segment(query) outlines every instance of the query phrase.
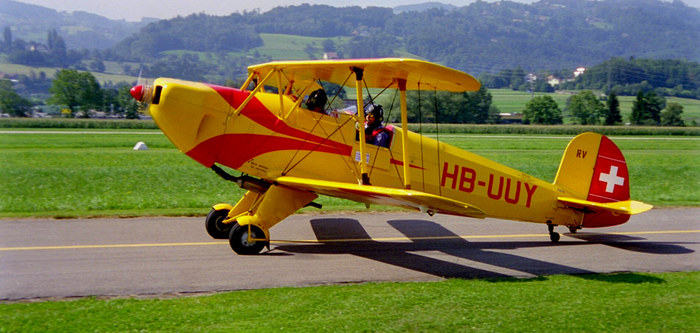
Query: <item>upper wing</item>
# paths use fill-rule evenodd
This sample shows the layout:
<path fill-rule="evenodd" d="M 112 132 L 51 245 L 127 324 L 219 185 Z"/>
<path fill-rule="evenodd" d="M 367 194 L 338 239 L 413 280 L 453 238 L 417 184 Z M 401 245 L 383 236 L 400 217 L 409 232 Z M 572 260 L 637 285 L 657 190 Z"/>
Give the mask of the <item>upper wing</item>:
<path fill-rule="evenodd" d="M 440 196 L 418 191 L 367 185 L 361 185 L 295 177 L 284 176 L 276 179 L 277 183 L 326 195 L 367 203 L 398 206 L 440 213 L 467 216 L 477 218 L 482 218 L 486 216 L 485 212 L 478 208 L 462 202 Z"/>
<path fill-rule="evenodd" d="M 256 73 L 263 77 L 276 70 L 282 70 L 283 76 L 270 78 L 269 85 L 274 86 L 279 79 L 283 81 L 281 86 L 286 86 L 288 82 L 292 82 L 296 87 L 306 87 L 311 81 L 320 80 L 342 85 L 355 87 L 356 82 L 352 68 L 360 68 L 364 70 L 363 83 L 370 88 L 386 88 L 400 80 L 406 80 L 407 90 L 437 90 L 454 92 L 475 91 L 480 88 L 480 83 L 470 75 L 454 69 L 424 61 L 412 59 L 390 58 L 382 59 L 362 59 L 340 60 L 278 61 L 265 63 L 248 67 L 249 74 Z"/>

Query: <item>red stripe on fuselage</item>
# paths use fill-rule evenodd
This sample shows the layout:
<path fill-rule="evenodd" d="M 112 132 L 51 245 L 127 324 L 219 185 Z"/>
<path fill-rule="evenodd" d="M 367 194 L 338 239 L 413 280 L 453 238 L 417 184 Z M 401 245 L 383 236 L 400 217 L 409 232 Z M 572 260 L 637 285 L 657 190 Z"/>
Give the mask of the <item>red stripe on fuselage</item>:
<path fill-rule="evenodd" d="M 239 168 L 246 162 L 255 157 L 271 152 L 287 150 L 298 150 L 322 152 L 346 156 L 349 156 L 351 152 L 351 146 L 336 147 L 320 145 L 316 143 L 291 138 L 266 135 L 252 134 L 226 134 L 211 138 L 199 144 L 186 154 L 209 168 L 216 162 L 235 169 Z"/>
<path fill-rule="evenodd" d="M 266 108 L 257 98 L 253 98 L 239 114 L 247 117 L 256 123 L 274 132 L 300 139 L 313 142 L 340 150 L 351 150 L 350 146 L 319 136 L 292 127 L 274 115 L 272 111 Z M 244 100 L 249 96 L 249 92 L 237 89 L 213 85 L 208 86 L 218 92 L 221 96 L 232 108 L 237 109 Z"/>

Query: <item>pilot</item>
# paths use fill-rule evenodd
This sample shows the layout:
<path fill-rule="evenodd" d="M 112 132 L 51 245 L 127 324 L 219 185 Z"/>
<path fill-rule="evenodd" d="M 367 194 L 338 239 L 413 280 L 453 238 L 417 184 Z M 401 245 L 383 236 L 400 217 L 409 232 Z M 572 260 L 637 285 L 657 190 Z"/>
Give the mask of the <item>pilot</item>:
<path fill-rule="evenodd" d="M 381 105 L 371 103 L 366 106 L 364 111 L 366 119 L 365 126 L 365 138 L 366 142 L 378 146 L 388 148 L 391 140 L 391 131 L 382 125 L 383 117 L 383 109 Z"/>
<path fill-rule="evenodd" d="M 306 102 L 306 106 L 309 110 L 317 112 L 324 113 L 325 115 L 325 108 L 327 101 L 327 95 L 323 89 L 319 89 L 312 92 L 309 96 Z"/>

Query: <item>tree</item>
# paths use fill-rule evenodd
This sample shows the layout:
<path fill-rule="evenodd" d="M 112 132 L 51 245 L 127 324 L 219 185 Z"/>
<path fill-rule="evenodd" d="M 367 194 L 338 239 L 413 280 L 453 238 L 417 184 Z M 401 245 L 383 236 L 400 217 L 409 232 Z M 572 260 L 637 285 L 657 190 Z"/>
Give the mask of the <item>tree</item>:
<path fill-rule="evenodd" d="M 491 124 L 499 124 L 503 121 L 500 115 L 500 111 L 496 106 L 492 104 L 489 108 L 489 115 L 487 120 L 486 123 Z"/>
<path fill-rule="evenodd" d="M 683 113 L 683 106 L 677 103 L 669 103 L 661 114 L 661 126 L 686 126 L 680 115 Z"/>
<path fill-rule="evenodd" d="M 13 116 L 21 117 L 25 117 L 27 112 L 30 111 L 32 104 L 29 100 L 24 98 L 17 94 L 12 85 L 12 82 L 8 80 L 0 80 L 0 110 L 9 114 Z"/>
<path fill-rule="evenodd" d="M 614 125 L 622 122 L 622 118 L 620 112 L 619 101 L 615 92 L 611 91 L 606 101 L 606 107 L 603 114 L 604 120 L 604 125 Z"/>
<path fill-rule="evenodd" d="M 8 51 L 11 50 L 13 42 L 12 37 L 12 32 L 10 27 L 6 26 L 3 31 L 3 49 Z"/>
<path fill-rule="evenodd" d="M 47 102 L 53 105 L 63 105 L 68 107 L 71 111 L 71 117 L 80 109 L 83 113 L 83 117 L 89 117 L 88 110 L 92 108 L 99 108 L 102 104 L 102 91 L 95 77 L 90 72 L 79 72 L 76 70 L 69 70 L 63 69 L 58 72 L 49 90 L 52 95 Z"/>
<path fill-rule="evenodd" d="M 636 99 L 633 103 L 632 112 L 630 118 L 632 124 L 639 125 L 660 125 L 660 112 L 665 106 L 665 99 L 661 96 L 657 95 L 653 90 L 645 92 L 640 90 L 637 95 Z"/>
<path fill-rule="evenodd" d="M 523 120 L 525 123 L 536 124 L 562 124 L 562 112 L 552 97 L 546 95 L 544 96 L 538 96 L 534 98 L 527 103 L 523 112 Z"/>
<path fill-rule="evenodd" d="M 125 118 L 130 119 L 138 119 L 139 117 L 138 106 L 139 108 L 138 102 L 131 96 L 130 91 L 130 87 L 127 85 L 121 85 L 118 90 L 117 102 L 120 108 L 123 110 Z"/>
<path fill-rule="evenodd" d="M 572 112 L 573 116 L 577 118 L 579 123 L 584 125 L 591 124 L 598 124 L 600 121 L 600 117 L 603 112 L 604 108 L 603 104 L 598 99 L 591 91 L 586 90 L 569 98 L 569 110 Z"/>
<path fill-rule="evenodd" d="M 467 107 L 464 112 L 471 115 L 470 123 L 483 124 L 489 122 L 490 112 L 498 112 L 498 109 L 492 110 L 496 106 L 492 106 L 492 95 L 483 84 L 478 91 L 470 92 L 465 92 L 466 100 L 465 106 Z M 494 121 L 493 116 L 490 120 Z"/>
<path fill-rule="evenodd" d="M 519 66 L 514 70 L 512 71 L 510 80 L 511 84 L 511 89 L 516 90 L 523 84 L 525 83 L 525 78 L 526 74 L 523 68 Z"/>
<path fill-rule="evenodd" d="M 326 52 L 335 52 L 336 50 L 336 46 L 334 42 L 330 39 L 325 39 L 322 43 L 323 51 Z"/>

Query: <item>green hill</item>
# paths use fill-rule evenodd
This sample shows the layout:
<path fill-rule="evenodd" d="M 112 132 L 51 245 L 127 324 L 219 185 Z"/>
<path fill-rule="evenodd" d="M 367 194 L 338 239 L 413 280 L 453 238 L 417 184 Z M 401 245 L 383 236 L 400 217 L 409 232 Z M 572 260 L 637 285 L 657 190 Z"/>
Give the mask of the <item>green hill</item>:
<path fill-rule="evenodd" d="M 556 69 L 595 65 L 613 57 L 627 57 L 700 61 L 700 49 L 696 46 L 700 37 L 700 11 L 678 1 L 666 2 L 657 0 L 589 1 L 555 0 L 526 4 L 511 2 L 479 2 L 453 9 L 434 9 L 396 13 L 388 8 L 333 7 L 320 5 L 307 5 L 279 7 L 264 13 L 255 12 L 218 17 L 200 14 L 154 23 L 120 43 L 114 52 L 124 60 L 150 59 L 165 51 L 179 49 L 213 52 L 227 51 L 250 52 L 262 46 L 261 34 L 294 35 L 327 39 L 334 43 L 326 49 L 319 45 L 313 55 L 329 50 L 339 52 L 344 58 L 395 56 L 402 50 L 423 58 L 475 74 L 520 66 L 526 70 Z M 222 38 L 234 34 L 239 42 L 221 43 Z M 295 58 L 304 54 L 289 55 Z M 346 38 L 338 42 L 337 37 Z"/>
<path fill-rule="evenodd" d="M 11 27 L 14 38 L 26 41 L 43 43 L 46 41 L 47 33 L 50 29 L 57 29 L 59 33 L 65 39 L 68 49 L 103 49 L 112 47 L 119 41 L 133 34 L 153 20 L 154 19 L 138 22 L 129 22 L 122 20 L 111 20 L 101 16 L 85 12 L 77 11 L 72 13 L 60 12 L 45 7 L 9 0 L 0 0 L 0 28 Z"/>

